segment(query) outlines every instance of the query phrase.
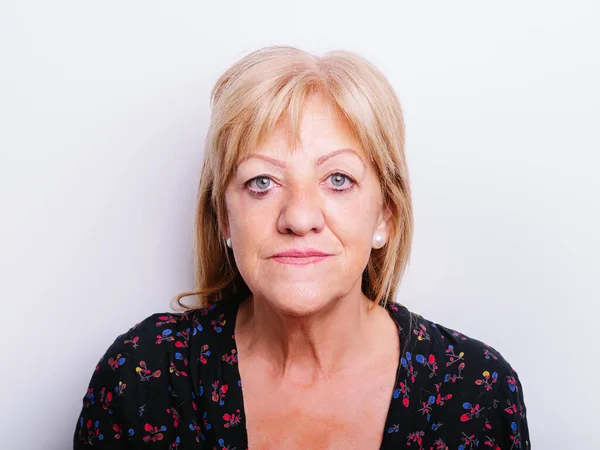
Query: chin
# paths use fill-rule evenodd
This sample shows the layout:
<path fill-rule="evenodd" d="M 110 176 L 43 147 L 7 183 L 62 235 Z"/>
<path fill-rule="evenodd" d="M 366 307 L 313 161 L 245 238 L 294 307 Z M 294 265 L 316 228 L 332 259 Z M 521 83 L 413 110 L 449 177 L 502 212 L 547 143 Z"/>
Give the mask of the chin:
<path fill-rule="evenodd" d="M 322 289 L 317 289 L 313 286 L 302 286 L 301 288 L 297 287 L 277 290 L 277 292 L 266 293 L 263 301 L 268 302 L 269 306 L 277 310 L 279 313 L 294 317 L 306 317 L 317 314 L 326 309 L 334 305 L 342 295 L 336 292 L 326 291 Z"/>

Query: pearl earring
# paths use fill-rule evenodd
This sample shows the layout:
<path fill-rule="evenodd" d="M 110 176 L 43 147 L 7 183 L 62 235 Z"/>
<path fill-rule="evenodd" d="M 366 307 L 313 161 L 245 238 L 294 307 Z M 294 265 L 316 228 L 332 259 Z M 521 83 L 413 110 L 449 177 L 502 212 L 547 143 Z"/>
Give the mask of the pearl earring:
<path fill-rule="evenodd" d="M 229 248 L 232 248 L 232 242 L 230 236 L 228 239 L 227 237 L 226 243 Z"/>
<path fill-rule="evenodd" d="M 376 233 L 373 238 L 373 243 L 375 247 L 375 248 L 379 248 L 383 246 L 384 242 L 384 237 L 382 234 L 378 233 Z"/>

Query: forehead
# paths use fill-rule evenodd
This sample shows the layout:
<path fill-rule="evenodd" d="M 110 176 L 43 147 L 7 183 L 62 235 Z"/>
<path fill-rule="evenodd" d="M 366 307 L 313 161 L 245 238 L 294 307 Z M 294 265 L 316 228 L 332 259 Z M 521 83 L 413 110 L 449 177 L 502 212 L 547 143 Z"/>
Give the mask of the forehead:
<path fill-rule="evenodd" d="M 241 161 L 251 154 L 266 154 L 281 158 L 294 157 L 315 159 L 330 152 L 345 148 L 351 148 L 366 161 L 367 156 L 351 125 L 342 112 L 323 97 L 318 95 L 314 95 L 305 101 L 300 115 L 296 118 L 286 115 L 279 119 L 269 132 L 265 133 L 261 140 L 253 148 L 248 147 L 244 153 L 239 155 Z"/>

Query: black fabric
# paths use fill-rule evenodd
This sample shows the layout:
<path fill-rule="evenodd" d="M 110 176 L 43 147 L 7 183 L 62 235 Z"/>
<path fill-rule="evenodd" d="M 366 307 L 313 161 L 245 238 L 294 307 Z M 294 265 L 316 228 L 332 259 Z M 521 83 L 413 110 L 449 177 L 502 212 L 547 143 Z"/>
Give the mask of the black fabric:
<path fill-rule="evenodd" d="M 234 326 L 240 298 L 223 301 L 206 309 L 191 311 L 181 314 L 168 313 L 152 315 L 116 339 L 99 362 L 91 378 L 74 435 L 74 449 L 195 449 L 248 449 L 241 383 L 238 370 Z M 517 374 L 499 352 L 483 343 L 412 313 L 403 305 L 389 302 L 386 308 L 398 326 L 402 352 L 380 449 L 454 450 L 483 449 L 505 450 L 530 448 L 523 391 Z"/>

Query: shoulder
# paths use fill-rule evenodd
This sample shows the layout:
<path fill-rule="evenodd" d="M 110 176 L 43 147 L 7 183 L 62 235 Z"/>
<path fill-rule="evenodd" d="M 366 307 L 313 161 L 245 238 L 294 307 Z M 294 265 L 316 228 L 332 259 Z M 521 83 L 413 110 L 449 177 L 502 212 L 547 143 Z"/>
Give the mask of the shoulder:
<path fill-rule="evenodd" d="M 228 321 L 232 320 L 230 310 L 225 303 L 221 304 L 217 303 L 205 308 L 200 308 L 178 313 L 170 312 L 155 313 L 145 318 L 132 326 L 126 331 L 118 335 L 106 353 L 105 357 L 119 351 L 123 355 L 157 355 L 161 353 L 160 348 L 167 349 L 172 346 L 179 348 L 187 348 L 192 338 L 206 329 L 212 329 L 215 333 L 219 333 Z"/>
<path fill-rule="evenodd" d="M 393 396 L 401 399 L 405 408 L 414 408 L 416 421 L 425 418 L 426 422 L 416 423 L 415 428 L 434 424 L 432 435 L 448 443 L 453 442 L 460 448 L 467 448 L 465 442 L 457 440 L 459 435 L 455 433 L 459 429 L 464 436 L 474 436 L 476 440 L 483 439 L 495 448 L 510 448 L 514 442 L 524 443 L 523 448 L 529 448 L 529 440 L 525 406 L 522 388 L 518 375 L 506 358 L 495 348 L 479 339 L 410 311 L 402 304 L 389 307 L 400 326 L 401 344 L 401 372 L 400 385 Z"/>
<path fill-rule="evenodd" d="M 165 354 L 169 351 L 167 343 L 174 342 L 176 338 L 183 338 L 182 333 L 187 327 L 188 319 L 182 314 L 164 312 L 166 313 L 155 313 L 136 323 L 115 338 L 113 342 L 107 347 L 96 365 L 90 384 L 98 387 L 103 386 L 107 389 L 109 384 L 118 385 L 131 384 L 135 382 L 138 376 L 143 380 L 146 379 L 159 378 L 164 371 L 159 369 L 157 363 L 165 359 Z"/>
<path fill-rule="evenodd" d="M 403 330 L 401 334 L 402 346 L 401 363 L 404 368 L 414 375 L 412 383 L 423 389 L 441 392 L 445 391 L 454 396 L 459 392 L 461 398 L 470 400 L 463 403 L 466 414 L 476 413 L 484 408 L 497 407 L 500 397 L 522 396 L 518 374 L 502 353 L 497 349 L 479 339 L 410 311 L 404 305 L 396 305 L 395 315 Z"/>
<path fill-rule="evenodd" d="M 83 399 L 81 412 L 74 435 L 75 448 L 86 448 L 91 444 L 100 448 L 131 448 L 127 443 L 135 442 L 140 444 L 163 439 L 172 428 L 166 425 L 173 415 L 173 427 L 178 428 L 180 421 L 179 414 L 195 410 L 202 396 L 203 384 L 210 386 L 209 380 L 217 379 L 221 366 L 220 361 L 230 362 L 227 358 L 223 359 L 224 350 L 230 349 L 236 309 L 220 303 L 208 308 L 192 310 L 182 313 L 156 313 L 145 318 L 117 337 L 98 362 L 90 380 Z M 178 406 L 173 405 L 178 396 L 186 401 L 176 401 Z M 170 419 L 164 418 L 166 411 Z"/>
<path fill-rule="evenodd" d="M 445 372 L 448 377 L 458 376 L 458 370 L 462 373 L 468 372 L 486 378 L 489 383 L 494 384 L 499 374 L 507 374 L 515 371 L 511 365 L 499 350 L 477 338 L 466 334 L 454 328 L 424 317 L 417 313 L 410 311 L 402 305 L 397 305 L 395 315 L 405 324 L 403 333 L 404 341 L 403 356 L 424 362 L 425 358 L 437 361 L 438 370 Z M 457 370 L 445 370 L 451 368 Z"/>
<path fill-rule="evenodd" d="M 126 331 L 118 335 L 109 349 L 119 350 L 129 354 L 141 352 L 149 348 L 154 348 L 159 345 L 164 341 L 168 342 L 174 340 L 176 335 L 187 328 L 189 320 L 185 314 L 165 312 L 163 313 L 155 313 L 134 324 Z"/>

